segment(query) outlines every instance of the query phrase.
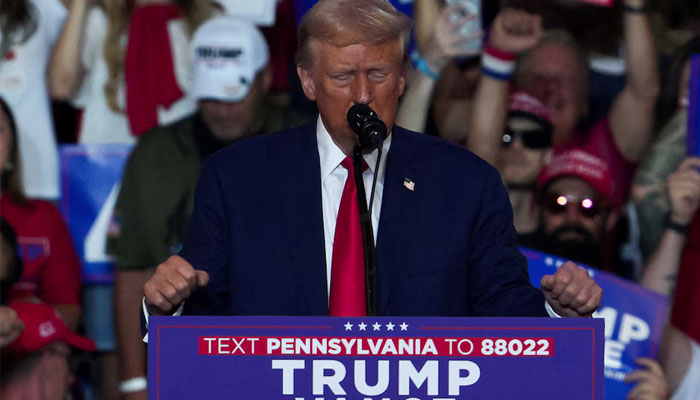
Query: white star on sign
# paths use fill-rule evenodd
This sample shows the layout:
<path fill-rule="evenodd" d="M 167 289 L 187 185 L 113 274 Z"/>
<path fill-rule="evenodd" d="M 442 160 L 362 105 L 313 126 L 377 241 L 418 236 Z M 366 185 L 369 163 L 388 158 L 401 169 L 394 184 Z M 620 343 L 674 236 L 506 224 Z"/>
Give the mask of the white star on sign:
<path fill-rule="evenodd" d="M 377 322 L 376 323 L 372 325 L 374 331 L 379 331 L 381 329 L 381 325 Z"/>
<path fill-rule="evenodd" d="M 408 323 L 407 325 L 404 321 L 403 323 L 399 325 L 401 329 L 401 331 L 407 331 Z"/>
<path fill-rule="evenodd" d="M 343 326 L 345 326 L 345 330 L 347 331 L 351 331 L 352 329 L 353 323 L 352 325 L 349 321 Z"/>
<path fill-rule="evenodd" d="M 358 324 L 358 326 L 361 331 L 365 331 L 367 326 L 363 321 L 362 323 Z"/>
<path fill-rule="evenodd" d="M 394 326 L 396 326 L 392 323 L 390 321 L 387 325 L 386 323 L 386 327 L 388 331 L 392 331 L 394 330 Z"/>

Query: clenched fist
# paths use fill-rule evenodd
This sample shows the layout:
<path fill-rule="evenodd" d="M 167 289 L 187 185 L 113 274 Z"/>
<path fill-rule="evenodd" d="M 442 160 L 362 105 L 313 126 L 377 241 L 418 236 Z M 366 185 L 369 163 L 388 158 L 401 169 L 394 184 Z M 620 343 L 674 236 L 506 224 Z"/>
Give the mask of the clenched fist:
<path fill-rule="evenodd" d="M 175 255 L 169 258 L 158 266 L 153 276 L 145 283 L 144 288 L 145 303 L 148 309 L 150 315 L 169 315 L 174 313 L 182 302 L 190 297 L 191 293 L 198 288 L 206 285 L 209 280 L 209 276 L 206 271 L 196 270 L 182 257 Z"/>
<path fill-rule="evenodd" d="M 554 275 L 545 275 L 541 281 L 541 288 L 547 301 L 556 313 L 563 317 L 589 317 L 600 305 L 602 294 L 602 290 L 597 284 L 589 275 L 587 270 L 578 266 L 572 262 L 565 262 L 557 271 Z"/>

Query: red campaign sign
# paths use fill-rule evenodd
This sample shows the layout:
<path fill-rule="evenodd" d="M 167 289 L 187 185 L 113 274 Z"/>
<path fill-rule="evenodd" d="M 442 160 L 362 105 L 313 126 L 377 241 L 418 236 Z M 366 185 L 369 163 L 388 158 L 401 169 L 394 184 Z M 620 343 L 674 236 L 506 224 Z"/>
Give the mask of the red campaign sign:
<path fill-rule="evenodd" d="M 404 356 L 501 356 L 524 357 L 552 357 L 554 353 L 554 338 L 494 337 L 454 337 L 450 338 L 440 337 L 386 337 L 382 338 L 360 337 L 283 337 L 199 336 L 198 341 L 198 355 L 267 356 Z"/>

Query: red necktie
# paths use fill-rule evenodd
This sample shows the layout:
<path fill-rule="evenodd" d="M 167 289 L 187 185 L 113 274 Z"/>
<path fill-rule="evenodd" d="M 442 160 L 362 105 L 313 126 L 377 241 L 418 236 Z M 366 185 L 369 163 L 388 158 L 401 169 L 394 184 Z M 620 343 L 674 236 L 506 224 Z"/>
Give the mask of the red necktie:
<path fill-rule="evenodd" d="M 341 162 L 341 166 L 348 170 L 348 176 L 344 188 L 337 218 L 333 248 L 329 310 L 329 316 L 366 316 L 366 299 L 364 261 L 364 253 L 356 186 L 353 168 L 353 161 L 351 157 L 347 157 Z"/>

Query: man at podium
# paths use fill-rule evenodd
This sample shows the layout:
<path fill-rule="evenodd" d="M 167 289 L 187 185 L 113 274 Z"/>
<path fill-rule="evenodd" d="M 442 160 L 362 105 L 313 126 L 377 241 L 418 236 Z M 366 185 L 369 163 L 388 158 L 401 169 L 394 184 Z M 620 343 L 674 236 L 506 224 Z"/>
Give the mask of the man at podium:
<path fill-rule="evenodd" d="M 571 263 L 564 264 L 555 275 L 543 277 L 541 292 L 530 285 L 525 258 L 519 253 L 508 196 L 495 169 L 461 147 L 393 125 L 399 96 L 405 91 L 406 45 L 411 21 L 384 0 L 320 0 L 305 16 L 299 31 L 297 70 L 305 95 L 319 106 L 319 118 L 312 123 L 286 131 L 242 141 L 207 158 L 200 175 L 191 222 L 181 252 L 160 265 L 145 286 L 144 311 L 153 315 L 191 314 L 210 315 L 318 315 L 359 316 L 367 314 L 364 257 L 352 158 L 357 139 L 346 118 L 349 109 L 356 104 L 368 105 L 381 119 L 389 134 L 380 145 L 382 157 L 377 165 L 378 149 L 365 152 L 362 179 L 369 199 L 375 174 L 377 179 L 371 219 L 376 248 L 376 315 L 483 316 L 589 316 L 599 305 L 602 291 L 584 270 Z"/>

